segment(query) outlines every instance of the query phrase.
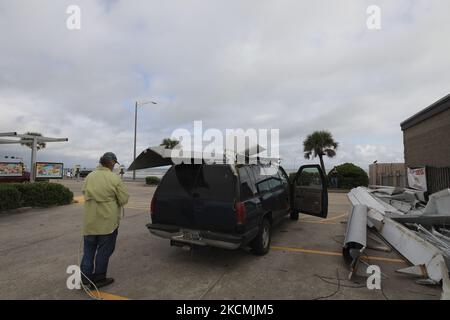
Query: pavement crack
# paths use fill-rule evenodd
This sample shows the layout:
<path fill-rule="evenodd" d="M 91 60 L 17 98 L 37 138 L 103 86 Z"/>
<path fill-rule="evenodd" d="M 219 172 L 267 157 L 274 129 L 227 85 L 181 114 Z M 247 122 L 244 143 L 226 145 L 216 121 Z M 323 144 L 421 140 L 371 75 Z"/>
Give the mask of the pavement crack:
<path fill-rule="evenodd" d="M 205 291 L 199 299 L 199 300 L 203 300 L 206 295 L 221 281 L 227 272 L 227 270 L 225 270 L 215 282 Z"/>

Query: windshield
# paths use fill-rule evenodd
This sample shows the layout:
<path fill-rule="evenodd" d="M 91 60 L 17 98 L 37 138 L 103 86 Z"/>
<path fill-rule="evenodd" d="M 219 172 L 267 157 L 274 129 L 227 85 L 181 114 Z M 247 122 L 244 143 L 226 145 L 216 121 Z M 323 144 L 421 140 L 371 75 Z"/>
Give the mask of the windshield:
<path fill-rule="evenodd" d="M 224 201 L 233 201 L 235 197 L 235 179 L 231 169 L 228 165 L 192 165 L 177 165 L 172 167 L 163 178 L 157 192 L 162 195 L 175 197 L 186 196 L 207 200 Z"/>

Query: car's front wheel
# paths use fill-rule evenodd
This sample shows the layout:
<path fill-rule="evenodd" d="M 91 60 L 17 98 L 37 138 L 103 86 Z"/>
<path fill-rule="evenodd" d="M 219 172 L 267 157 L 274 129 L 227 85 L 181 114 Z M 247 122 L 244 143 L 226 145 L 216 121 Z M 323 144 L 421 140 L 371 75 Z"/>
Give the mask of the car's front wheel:
<path fill-rule="evenodd" d="M 251 246 L 253 253 L 257 255 L 263 255 L 267 254 L 270 248 L 271 236 L 271 227 L 269 219 L 265 218 L 264 219 L 261 225 L 258 233 L 255 239 L 252 241 Z"/>

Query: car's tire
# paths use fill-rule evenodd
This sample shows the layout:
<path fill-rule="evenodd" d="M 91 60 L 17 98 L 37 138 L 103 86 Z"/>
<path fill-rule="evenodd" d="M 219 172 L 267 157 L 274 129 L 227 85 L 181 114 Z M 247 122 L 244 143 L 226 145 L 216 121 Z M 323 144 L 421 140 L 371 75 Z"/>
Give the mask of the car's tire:
<path fill-rule="evenodd" d="M 264 218 L 257 235 L 255 239 L 252 241 L 250 245 L 252 249 L 252 252 L 256 255 L 263 255 L 267 254 L 270 248 L 271 236 L 271 227 L 269 219 L 265 218 Z"/>
<path fill-rule="evenodd" d="M 290 214 L 290 219 L 296 221 L 299 219 L 299 212 L 297 211 L 291 211 Z"/>

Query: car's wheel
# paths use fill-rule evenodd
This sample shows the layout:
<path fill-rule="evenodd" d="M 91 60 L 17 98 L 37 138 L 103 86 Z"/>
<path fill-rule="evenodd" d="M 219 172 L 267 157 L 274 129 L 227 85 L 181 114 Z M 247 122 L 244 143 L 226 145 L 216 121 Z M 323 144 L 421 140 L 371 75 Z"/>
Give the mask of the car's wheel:
<path fill-rule="evenodd" d="M 291 211 L 290 215 L 290 219 L 292 220 L 296 220 L 295 221 L 299 219 L 299 212 L 297 211 Z"/>
<path fill-rule="evenodd" d="M 252 242 L 251 244 L 252 252 L 257 255 L 263 255 L 267 254 L 270 248 L 271 236 L 271 226 L 269 220 L 270 219 L 264 218 L 259 230 L 259 231 L 256 237 Z"/>

